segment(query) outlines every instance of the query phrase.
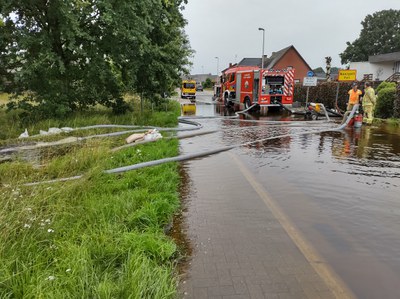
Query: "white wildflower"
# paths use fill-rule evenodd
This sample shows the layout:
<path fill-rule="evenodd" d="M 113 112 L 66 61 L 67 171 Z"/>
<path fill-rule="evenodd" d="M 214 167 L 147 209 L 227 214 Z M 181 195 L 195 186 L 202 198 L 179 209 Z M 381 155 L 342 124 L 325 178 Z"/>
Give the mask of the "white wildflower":
<path fill-rule="evenodd" d="M 30 228 L 32 226 L 29 224 L 25 223 L 24 226 L 24 228 Z"/>
<path fill-rule="evenodd" d="M 45 221 L 48 225 L 49 223 L 50 225 L 51 221 L 50 219 L 46 219 Z"/>
<path fill-rule="evenodd" d="M 48 229 L 48 231 L 47 229 L 48 233 L 53 233 L 55 231 L 52 229 Z"/>

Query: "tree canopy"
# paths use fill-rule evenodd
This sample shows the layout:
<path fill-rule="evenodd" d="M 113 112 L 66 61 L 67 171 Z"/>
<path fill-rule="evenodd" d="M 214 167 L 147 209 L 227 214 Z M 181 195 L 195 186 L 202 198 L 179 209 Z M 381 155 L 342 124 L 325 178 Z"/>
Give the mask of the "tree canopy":
<path fill-rule="evenodd" d="M 400 51 L 400 10 L 395 10 L 391 9 L 389 10 L 382 10 L 371 15 L 367 15 L 361 23 L 363 27 L 359 37 L 351 43 L 347 42 L 347 48 L 340 55 L 342 64 L 358 61 L 367 61 L 369 56 L 393 52 Z"/>
<path fill-rule="evenodd" d="M 0 82 L 5 91 L 25 95 L 25 101 L 19 102 L 27 107 L 63 115 L 77 108 L 84 108 L 98 103 L 116 109 L 123 104 L 122 95 L 128 91 L 133 91 L 149 97 L 171 90 L 182 74 L 187 72 L 188 58 L 191 54 L 189 43 L 183 29 L 186 22 L 181 13 L 186 0 L 54 0 L 50 1 L 42 0 L 34 1 L 0 0 Z"/>

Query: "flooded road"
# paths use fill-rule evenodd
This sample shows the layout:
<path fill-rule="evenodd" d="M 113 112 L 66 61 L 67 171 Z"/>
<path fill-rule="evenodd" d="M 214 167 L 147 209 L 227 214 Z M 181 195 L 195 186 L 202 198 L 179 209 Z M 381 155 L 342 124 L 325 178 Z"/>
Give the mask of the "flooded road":
<path fill-rule="evenodd" d="M 307 131 L 328 130 L 337 127 L 339 123 L 305 122 L 300 118 L 287 115 L 273 114 L 265 116 L 253 115 L 244 118 L 278 122 L 274 123 L 253 122 L 230 119 L 198 119 L 205 129 L 220 129 L 218 133 L 180 141 L 182 153 L 189 153 L 281 135 L 286 137 L 237 148 L 228 153 L 222 153 L 212 157 L 188 162 L 184 165 L 192 190 L 187 196 L 187 228 L 193 247 L 193 261 L 197 259 L 203 245 L 197 237 L 199 223 L 207 223 L 209 214 L 201 214 L 201 220 L 195 219 L 197 211 L 215 204 L 215 209 L 223 209 L 218 204 L 223 195 L 232 196 L 248 188 L 239 184 L 243 179 L 229 164 L 234 163 L 231 153 L 242 162 L 293 224 L 347 286 L 359 298 L 400 298 L 400 182 L 400 129 L 385 125 L 364 126 L 358 130 L 353 129 L 340 132 L 325 132 L 310 134 L 302 134 Z M 217 105 L 210 105 L 210 95 L 206 95 L 198 102 L 196 114 L 201 116 L 226 115 L 230 113 Z M 251 210 L 255 217 L 262 217 L 261 207 Z M 208 186 L 218 194 L 199 190 Z M 302 288 L 306 298 L 312 298 L 313 294 Z M 285 290 L 289 297 L 297 298 L 296 293 Z M 200 197 L 209 200 L 200 204 L 195 202 Z M 242 194 L 243 204 L 248 200 L 252 204 L 246 194 Z M 252 298 L 251 293 L 242 293 L 245 298 Z M 227 216 L 225 210 L 220 217 Z M 260 231 L 260 238 L 265 233 Z M 240 208 L 247 209 L 247 205 Z"/>

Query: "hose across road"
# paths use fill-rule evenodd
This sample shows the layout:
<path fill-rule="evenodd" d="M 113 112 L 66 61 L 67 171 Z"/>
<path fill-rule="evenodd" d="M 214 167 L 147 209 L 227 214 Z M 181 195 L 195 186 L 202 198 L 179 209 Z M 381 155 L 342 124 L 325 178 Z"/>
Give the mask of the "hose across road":
<path fill-rule="evenodd" d="M 201 152 L 182 155 L 144 162 L 136 164 L 105 170 L 102 172 L 109 174 L 116 174 L 148 167 L 164 164 L 164 163 L 185 161 L 208 156 L 227 151 L 236 148 L 244 146 L 249 146 L 267 141 L 290 137 L 312 134 L 317 134 L 327 132 L 340 131 L 344 129 L 349 123 L 358 109 L 358 105 L 355 105 L 352 110 L 349 116 L 343 124 L 336 128 L 317 130 L 313 130 L 292 134 L 281 135 L 258 139 L 249 142 L 222 147 L 210 150 L 201 151 Z M 61 182 L 81 179 L 84 175 L 79 175 L 73 177 L 56 179 L 52 180 L 31 183 L 23 184 L 26 186 L 32 186 L 49 183 Z M 202 128 L 201 124 L 185 118 L 180 118 L 178 122 L 192 125 L 198 128 Z M 183 131 L 178 128 L 174 128 L 174 131 Z M 169 128 L 164 128 L 164 131 L 169 131 Z M 210 133 L 214 133 L 218 131 L 210 131 Z M 201 131 L 199 135 L 203 133 Z M 182 130 L 187 131 L 189 130 Z"/>

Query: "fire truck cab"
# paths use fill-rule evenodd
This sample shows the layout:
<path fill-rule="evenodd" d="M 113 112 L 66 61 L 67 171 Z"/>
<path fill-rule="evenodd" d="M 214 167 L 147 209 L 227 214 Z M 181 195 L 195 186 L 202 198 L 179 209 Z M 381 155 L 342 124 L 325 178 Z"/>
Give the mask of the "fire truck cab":
<path fill-rule="evenodd" d="M 294 68 L 289 68 L 280 70 L 268 69 L 263 70 L 250 68 L 251 69 L 239 70 L 235 73 L 235 93 L 234 97 L 228 98 L 225 103 L 229 105 L 229 103 L 239 104 L 246 109 L 255 104 L 262 106 L 291 106 L 293 102 L 294 84 Z"/>
<path fill-rule="evenodd" d="M 221 77 L 222 87 L 222 91 L 220 96 L 221 96 L 224 103 L 227 106 L 232 102 L 236 101 L 237 97 L 236 96 L 237 91 L 240 86 L 240 84 L 238 84 L 237 77 L 238 72 L 256 70 L 260 69 L 257 67 L 241 67 L 235 66 L 226 70 Z"/>

